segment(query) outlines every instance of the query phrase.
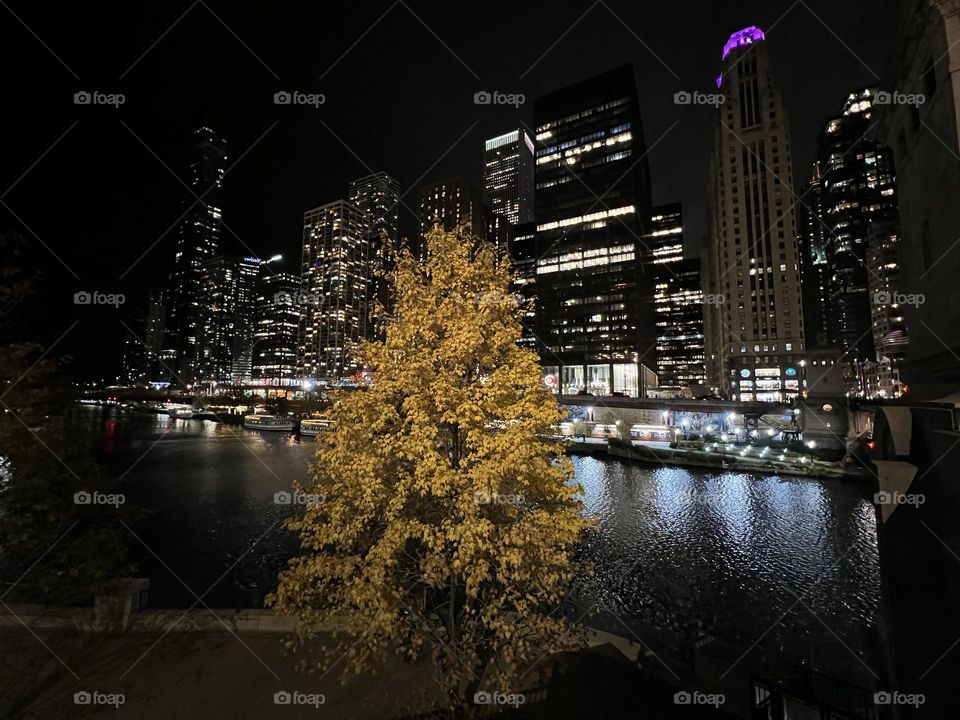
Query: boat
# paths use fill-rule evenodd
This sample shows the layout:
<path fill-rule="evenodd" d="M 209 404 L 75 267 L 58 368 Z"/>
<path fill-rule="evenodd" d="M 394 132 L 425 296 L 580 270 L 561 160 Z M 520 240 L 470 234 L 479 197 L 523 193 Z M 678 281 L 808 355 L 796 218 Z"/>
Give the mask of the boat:
<path fill-rule="evenodd" d="M 271 415 L 267 415 L 258 414 L 244 416 L 244 427 L 251 429 L 274 431 L 292 431 L 294 428 L 294 420 L 286 418 L 281 418 Z"/>
<path fill-rule="evenodd" d="M 300 430 L 300 434 L 304 436 L 315 436 L 322 433 L 331 432 L 335 429 L 335 425 L 334 421 L 327 419 L 305 419 L 301 421 Z"/>
<path fill-rule="evenodd" d="M 193 417 L 194 410 L 193 410 L 192 406 L 173 406 L 167 408 L 167 413 L 169 417 L 177 419 L 189 419 Z"/>

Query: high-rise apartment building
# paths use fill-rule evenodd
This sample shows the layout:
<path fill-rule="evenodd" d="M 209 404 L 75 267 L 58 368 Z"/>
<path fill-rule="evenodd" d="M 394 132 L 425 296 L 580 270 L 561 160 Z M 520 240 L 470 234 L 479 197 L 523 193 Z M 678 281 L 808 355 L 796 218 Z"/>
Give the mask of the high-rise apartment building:
<path fill-rule="evenodd" d="M 131 334 L 126 338 L 122 363 L 122 379 L 131 384 L 143 383 L 161 376 L 165 376 L 161 364 L 161 354 L 164 342 L 166 315 L 162 288 L 150 287 L 147 291 L 146 303 L 141 312 L 132 322 L 137 336 Z"/>
<path fill-rule="evenodd" d="M 505 218 L 511 225 L 531 222 L 534 218 L 534 145 L 526 129 L 520 128 L 485 141 L 484 170 L 484 191 L 486 203 L 495 215 Z"/>
<path fill-rule="evenodd" d="M 188 210 L 180 224 L 176 240 L 176 250 L 167 293 L 167 346 L 171 352 L 165 353 L 173 362 L 171 369 L 179 381 L 188 384 L 201 379 L 205 312 L 207 301 L 204 277 L 206 263 L 218 253 L 221 228 L 221 203 L 222 181 L 227 157 L 225 139 L 211 127 L 203 126 L 195 130 L 189 181 L 189 186 L 193 194 L 185 199 Z"/>
<path fill-rule="evenodd" d="M 817 166 L 820 172 L 819 193 L 819 217 L 810 218 L 822 230 L 826 255 L 828 279 L 827 331 L 831 344 L 841 351 L 848 391 L 854 395 L 865 391 L 863 363 L 874 360 L 874 351 L 867 263 L 867 242 L 871 222 L 895 220 L 897 205 L 892 155 L 889 149 L 866 137 L 873 122 L 875 90 L 863 89 L 849 95 L 841 113 L 826 122 L 817 142 Z"/>
<path fill-rule="evenodd" d="M 683 242 L 682 205 L 676 203 L 653 208 L 644 242 L 652 253 L 651 263 L 655 286 L 654 303 L 656 314 L 656 343 L 659 387 L 679 393 L 705 384 L 703 293 L 699 258 L 684 259 Z"/>
<path fill-rule="evenodd" d="M 309 297 L 300 292 L 300 278 L 290 273 L 270 269 L 263 273 L 258 284 L 256 301 L 257 317 L 254 327 L 254 338 L 252 346 L 252 383 L 269 386 L 298 386 L 301 382 L 297 366 L 297 351 L 298 329 L 303 304 L 309 304 Z"/>
<path fill-rule="evenodd" d="M 373 328 L 379 324 L 379 319 L 375 317 L 375 304 L 378 300 L 383 306 L 388 303 L 388 285 L 385 274 L 392 270 L 400 246 L 398 212 L 400 191 L 398 181 L 385 172 L 378 172 L 350 181 L 348 189 L 348 200 L 365 214 L 367 221 L 369 249 L 371 268 L 371 280 L 368 287 L 368 310 L 371 315 L 368 321 Z"/>
<path fill-rule="evenodd" d="M 800 261 L 792 185 L 791 146 L 786 112 L 773 80 L 764 33 L 753 25 L 732 35 L 723 48 L 722 71 L 716 82 L 726 101 L 718 107 L 710 174 L 710 213 L 704 272 L 708 373 L 709 382 L 737 400 L 783 401 L 798 395 L 802 389 L 804 330 L 800 278 Z"/>
<path fill-rule="evenodd" d="M 830 301 L 829 288 L 829 271 L 826 253 L 826 224 L 823 220 L 822 170 L 819 161 L 815 161 L 811 178 L 802 195 L 804 201 L 798 209 L 800 220 L 800 234 L 799 241 L 801 260 L 801 285 L 805 332 L 806 349 L 825 349 L 832 346 L 828 325 Z"/>
<path fill-rule="evenodd" d="M 480 192 L 460 176 L 424 186 L 420 187 L 420 257 L 425 258 L 429 252 L 425 239 L 428 232 L 437 224 L 448 232 L 459 225 L 469 225 L 474 235 L 479 238 L 495 244 L 499 250 L 506 252 L 509 239 L 508 223 L 504 222 L 503 218 L 498 218 L 484 202 Z"/>
<path fill-rule="evenodd" d="M 298 366 L 301 378 L 336 381 L 357 369 L 354 348 L 358 342 L 369 337 L 368 288 L 371 278 L 370 245 L 367 214 L 350 202 L 339 200 L 305 212 L 303 234 L 301 288 L 304 295 L 313 301 L 301 303 L 298 339 Z"/>
<path fill-rule="evenodd" d="M 536 339 L 546 381 L 566 395 L 584 391 L 600 396 L 615 392 L 637 397 L 656 384 L 654 309 L 652 280 L 642 239 L 650 210 L 650 178 L 636 86 L 632 66 L 623 66 L 535 99 L 534 108 L 536 131 L 535 203 L 536 207 Z"/>
<path fill-rule="evenodd" d="M 908 353 L 909 339 L 905 319 L 905 312 L 909 298 L 901 291 L 900 276 L 901 254 L 900 232 L 895 220 L 871 222 L 867 240 L 867 255 L 866 259 L 871 313 L 873 344 L 876 355 L 874 361 L 867 363 L 866 381 L 866 394 L 870 397 L 896 398 L 904 393 L 904 385 L 900 377 L 900 368 Z"/>
<path fill-rule="evenodd" d="M 251 362 L 250 357 L 255 317 L 256 288 L 262 262 L 259 258 L 217 255 L 207 260 L 203 265 L 204 298 L 200 372 L 194 380 L 221 384 L 242 383 L 250 380 Z"/>

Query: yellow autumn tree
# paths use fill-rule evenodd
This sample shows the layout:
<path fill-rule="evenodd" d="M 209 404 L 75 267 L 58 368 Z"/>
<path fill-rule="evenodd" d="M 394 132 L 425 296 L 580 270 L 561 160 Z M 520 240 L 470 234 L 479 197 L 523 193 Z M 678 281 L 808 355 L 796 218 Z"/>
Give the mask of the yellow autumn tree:
<path fill-rule="evenodd" d="M 475 691 L 516 692 L 539 659 L 581 643 L 583 637 L 555 611 L 577 569 L 571 554 L 588 524 L 563 446 L 547 437 L 565 414 L 543 383 L 537 355 L 519 346 L 521 307 L 509 291 L 510 270 L 488 243 L 477 241 L 465 227 L 448 233 L 436 228 L 428 234 L 429 259 L 421 264 L 405 249 L 390 278 L 393 307 L 386 323 L 385 341 L 363 345 L 360 359 L 376 374 L 372 386 L 340 395 L 332 409 L 337 429 L 320 439 L 310 485 L 299 490 L 322 497 L 287 524 L 298 535 L 305 552 L 291 561 L 267 603 L 298 620 L 293 646 L 308 650 L 316 636 L 334 627 L 348 629 L 319 661 L 309 661 L 318 670 L 342 660 L 345 677 L 375 668 L 393 650 L 411 659 L 430 649 L 440 682 L 453 704 L 472 701 Z"/>

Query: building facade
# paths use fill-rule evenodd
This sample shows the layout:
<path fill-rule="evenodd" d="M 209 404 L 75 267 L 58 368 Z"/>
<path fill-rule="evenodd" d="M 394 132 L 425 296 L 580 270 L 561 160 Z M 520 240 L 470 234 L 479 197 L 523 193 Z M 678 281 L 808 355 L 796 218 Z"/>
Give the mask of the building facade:
<path fill-rule="evenodd" d="M 885 102 L 877 104 L 877 139 L 893 150 L 896 167 L 902 264 L 900 268 L 900 291 L 906 295 L 924 295 L 925 303 L 904 306 L 904 318 L 910 334 L 910 348 L 902 366 L 903 377 L 914 393 L 927 386 L 932 394 L 953 392 L 960 382 L 960 304 L 957 300 L 956 279 L 960 274 L 960 254 L 955 246 L 960 234 L 960 166 L 955 159 L 960 153 L 960 38 L 960 5 L 953 0 L 905 0 L 896 19 L 902 33 L 885 76 Z"/>
<path fill-rule="evenodd" d="M 207 260 L 203 266 L 204 297 L 200 355 L 200 372 L 194 381 L 207 383 L 234 384 L 249 381 L 251 376 L 251 349 L 256 311 L 256 290 L 262 262 L 259 258 L 217 255 Z"/>
<path fill-rule="evenodd" d="M 831 344 L 840 350 L 846 369 L 845 375 L 849 394 L 865 393 L 864 363 L 874 360 L 875 352 L 872 328 L 867 257 L 868 236 L 871 223 L 893 220 L 896 216 L 897 204 L 892 156 L 889 149 L 866 136 L 873 121 L 875 89 L 863 89 L 850 94 L 840 114 L 828 120 L 818 138 L 817 149 L 820 178 L 820 216 L 812 219 L 822 227 L 825 243 L 828 277 L 828 298 L 827 329 Z"/>
<path fill-rule="evenodd" d="M 178 228 L 174 261 L 167 292 L 167 356 L 172 362 L 171 370 L 177 380 L 185 384 L 203 379 L 203 336 L 207 302 L 204 276 L 206 263 L 218 254 L 221 230 L 222 181 L 227 157 L 225 139 L 212 128 L 204 126 L 195 130 L 188 185 L 193 194 L 186 198 L 187 211 Z"/>
<path fill-rule="evenodd" d="M 450 179 L 422 186 L 420 190 L 420 259 L 428 258 L 429 250 L 426 243 L 426 234 L 437 225 L 449 232 L 459 225 L 468 225 L 476 237 L 492 243 L 501 251 L 507 253 L 509 244 L 509 223 L 503 218 L 498 218 L 484 202 L 482 194 L 469 183 L 459 176 Z"/>
<path fill-rule="evenodd" d="M 264 272 L 258 284 L 256 304 L 257 312 L 251 356 L 252 357 L 251 382 L 256 385 L 277 386 L 299 386 L 301 382 L 297 365 L 297 350 L 298 330 L 302 306 L 305 300 L 300 291 L 300 278 L 290 273 L 282 272 Z"/>
<path fill-rule="evenodd" d="M 653 282 L 646 248 L 642 240 L 650 209 L 650 177 L 633 68 L 623 66 L 536 99 L 534 105 L 536 132 L 535 208 L 536 222 L 536 307 L 535 334 L 546 381 L 564 395 L 588 392 L 597 395 L 620 393 L 637 398 L 656 383 L 656 342 L 654 322 Z"/>
<path fill-rule="evenodd" d="M 904 393 L 905 388 L 900 376 L 901 367 L 908 354 L 909 340 L 904 313 L 907 299 L 900 290 L 901 243 L 899 229 L 895 221 L 871 223 L 867 245 L 867 262 L 873 342 L 876 356 L 866 366 L 866 393 L 867 397 L 898 398 Z"/>
<path fill-rule="evenodd" d="M 690 393 L 706 383 L 704 343 L 703 289 L 701 279 L 701 263 L 699 258 L 684 259 L 683 240 L 682 206 L 677 203 L 653 208 L 645 241 L 652 253 L 651 263 L 655 285 L 654 304 L 656 315 L 658 385 L 662 392 L 668 391 L 674 394 Z"/>
<path fill-rule="evenodd" d="M 357 342 L 369 338 L 368 288 L 371 278 L 370 246 L 367 214 L 350 202 L 339 200 L 306 212 L 304 216 L 301 273 L 301 290 L 306 301 L 300 303 L 300 318 L 298 336 L 298 367 L 301 378 L 334 382 L 358 369 L 354 351 Z"/>
<path fill-rule="evenodd" d="M 825 349 L 833 346 L 828 326 L 830 299 L 829 271 L 826 252 L 826 224 L 821 220 L 824 216 L 822 190 L 822 173 L 819 161 L 815 161 L 812 176 L 802 195 L 804 201 L 798 209 L 801 225 L 799 244 L 801 255 L 801 285 L 805 332 L 805 341 L 808 349 Z"/>
<path fill-rule="evenodd" d="M 722 71 L 716 82 L 726 101 L 719 106 L 710 171 L 708 233 L 706 253 L 705 283 L 709 373 L 711 384 L 717 384 L 734 400 L 783 401 L 799 395 L 803 388 L 801 357 L 804 351 L 804 329 L 800 279 L 800 264 L 792 182 L 793 175 L 788 121 L 781 97 L 773 83 L 764 33 L 753 25 L 732 35 L 723 48 Z"/>
<path fill-rule="evenodd" d="M 532 222 L 534 218 L 534 144 L 527 131 L 523 127 L 485 141 L 484 172 L 484 193 L 486 203 L 494 214 L 505 219 L 512 225 Z"/>

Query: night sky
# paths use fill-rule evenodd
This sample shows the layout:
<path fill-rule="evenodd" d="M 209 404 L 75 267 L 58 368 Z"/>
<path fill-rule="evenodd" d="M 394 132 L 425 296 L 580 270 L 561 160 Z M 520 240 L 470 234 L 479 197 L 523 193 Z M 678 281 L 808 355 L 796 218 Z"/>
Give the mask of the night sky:
<path fill-rule="evenodd" d="M 807 177 L 817 131 L 854 87 L 880 83 L 894 31 L 889 21 L 892 0 L 822 1 L 503 3 L 261 3 L 47 4 L 11 0 L 0 11 L 0 49 L 4 70 L 5 149 L 0 167 L 0 232 L 20 231 L 35 248 L 44 270 L 45 322 L 37 326 L 37 338 L 51 344 L 77 319 L 81 321 L 58 345 L 54 354 L 71 353 L 78 376 L 110 375 L 117 369 L 124 330 L 118 319 L 129 317 L 148 283 L 163 283 L 171 266 L 176 229 L 186 191 L 175 176 L 185 177 L 191 130 L 206 119 L 227 136 L 230 156 L 225 181 L 223 251 L 287 256 L 286 270 L 298 269 L 302 211 L 345 196 L 348 179 L 383 169 L 398 178 L 407 206 L 416 210 L 418 184 L 461 173 L 480 183 L 483 140 L 532 120 L 533 97 L 624 63 L 634 64 L 653 180 L 654 203 L 683 201 L 689 254 L 695 254 L 705 227 L 706 176 L 712 137 L 712 108 L 674 105 L 677 90 L 711 92 L 728 34 L 753 23 L 767 30 L 774 72 L 790 115 L 797 185 Z M 128 302 L 121 310 L 72 306 L 72 293 L 81 289 L 126 293 Z M 519 108 L 473 104 L 478 90 L 525 94 L 528 102 Z M 125 94 L 122 107 L 74 105 L 73 94 L 80 90 Z M 274 105 L 274 93 L 283 90 L 325 94 L 322 107 Z M 413 236 L 416 217 L 401 207 L 401 231 Z"/>

